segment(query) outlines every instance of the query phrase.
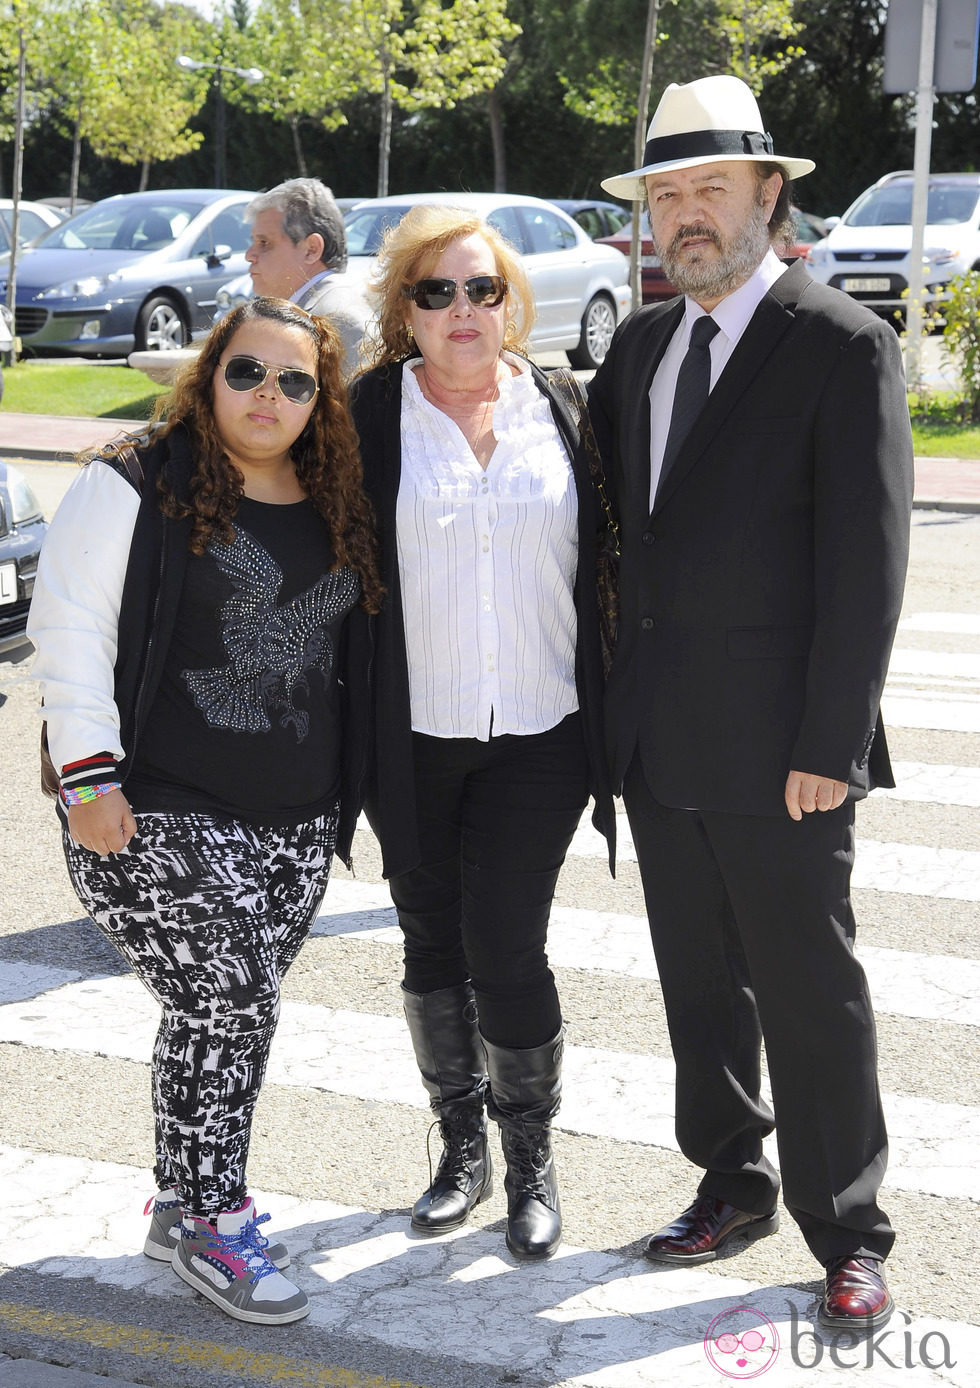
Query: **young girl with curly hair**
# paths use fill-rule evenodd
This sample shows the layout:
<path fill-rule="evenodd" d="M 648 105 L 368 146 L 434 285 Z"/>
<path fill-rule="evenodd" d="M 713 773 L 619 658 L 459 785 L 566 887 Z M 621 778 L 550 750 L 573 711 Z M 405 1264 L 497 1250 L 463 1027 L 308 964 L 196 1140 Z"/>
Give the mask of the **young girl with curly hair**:
<path fill-rule="evenodd" d="M 280 299 L 255 298 L 221 320 L 144 435 L 111 444 L 83 466 L 52 521 L 42 553 L 30 620 L 52 759 L 61 779 L 58 805 L 69 875 L 83 907 L 162 1006 L 152 1062 L 157 1188 L 145 1250 L 237 1320 L 279 1325 L 309 1314 L 308 1296 L 278 1270 L 290 1262 L 285 1246 L 267 1241 L 244 1178 L 251 1122 L 279 1013 L 281 980 L 305 940 L 324 893 L 334 852 L 348 859 L 365 773 L 370 620 L 381 598 L 370 506 L 362 489 L 360 459 L 340 374 L 340 343 L 329 324 Z"/>

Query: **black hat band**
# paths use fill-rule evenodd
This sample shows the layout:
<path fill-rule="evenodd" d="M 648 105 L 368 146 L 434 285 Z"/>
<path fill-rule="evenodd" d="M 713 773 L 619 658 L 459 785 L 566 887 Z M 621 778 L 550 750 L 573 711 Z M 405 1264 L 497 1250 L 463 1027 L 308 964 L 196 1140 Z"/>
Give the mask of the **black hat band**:
<path fill-rule="evenodd" d="M 772 157 L 774 152 L 772 136 L 767 132 L 732 130 L 707 130 L 654 138 L 647 141 L 642 165 L 661 164 L 692 158 L 718 158 L 749 155 Z"/>

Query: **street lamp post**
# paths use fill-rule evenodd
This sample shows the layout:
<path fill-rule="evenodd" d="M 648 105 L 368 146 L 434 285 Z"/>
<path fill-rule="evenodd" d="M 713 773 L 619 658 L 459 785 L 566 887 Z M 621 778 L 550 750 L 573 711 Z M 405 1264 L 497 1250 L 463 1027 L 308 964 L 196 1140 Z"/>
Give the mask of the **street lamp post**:
<path fill-rule="evenodd" d="M 263 80 L 264 72 L 256 67 L 245 69 L 219 62 L 201 61 L 180 53 L 176 58 L 177 65 L 186 71 L 211 70 L 215 73 L 213 84 L 216 98 L 215 136 L 215 162 L 214 185 L 218 188 L 224 187 L 227 181 L 226 160 L 225 110 L 221 75 L 226 72 L 234 74 L 248 85 L 253 85 Z"/>

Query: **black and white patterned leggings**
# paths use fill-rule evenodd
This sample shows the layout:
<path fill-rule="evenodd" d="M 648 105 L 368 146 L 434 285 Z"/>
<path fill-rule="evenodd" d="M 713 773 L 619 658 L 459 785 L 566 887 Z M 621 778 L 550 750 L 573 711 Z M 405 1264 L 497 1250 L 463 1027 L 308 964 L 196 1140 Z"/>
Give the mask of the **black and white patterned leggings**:
<path fill-rule="evenodd" d="M 253 1114 L 280 1011 L 280 983 L 308 934 L 326 888 L 336 840 L 337 811 L 297 825 L 268 827 L 202 814 L 140 813 L 137 833 L 125 852 L 102 858 L 63 836 L 69 875 L 83 907 L 164 1009 L 152 1057 L 153 1106 L 156 1130 L 156 1178 L 160 1188 L 175 1186 L 184 1209 L 207 1218 L 240 1207 L 246 1196 L 245 1170 Z"/>

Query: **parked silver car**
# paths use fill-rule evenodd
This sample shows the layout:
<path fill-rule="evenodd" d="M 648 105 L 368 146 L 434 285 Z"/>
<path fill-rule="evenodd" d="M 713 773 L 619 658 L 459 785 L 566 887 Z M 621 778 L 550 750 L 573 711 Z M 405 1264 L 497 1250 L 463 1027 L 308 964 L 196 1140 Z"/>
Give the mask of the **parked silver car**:
<path fill-rule="evenodd" d="M 445 203 L 474 210 L 499 229 L 521 253 L 535 296 L 537 315 L 530 341 L 536 352 L 564 350 L 573 366 L 593 369 L 604 357 L 618 322 L 630 310 L 629 263 L 617 252 L 594 243 L 582 228 L 553 204 L 533 197 L 510 194 L 437 193 L 409 194 L 359 201 L 345 216 L 349 274 L 367 278 L 373 270 L 384 229 L 398 222 L 411 206 L 420 202 Z M 248 274 L 223 286 L 217 297 L 218 316 L 244 301 L 252 291 L 251 280 Z"/>
<path fill-rule="evenodd" d="M 630 310 L 629 265 L 614 249 L 596 244 L 576 222 L 552 203 L 535 197 L 501 193 L 427 193 L 398 195 L 368 200 L 355 206 L 345 217 L 349 269 L 370 273 L 385 227 L 398 222 L 410 207 L 421 202 L 442 203 L 474 210 L 502 233 L 521 254 L 534 292 L 537 314 L 531 341 L 536 352 L 564 350 L 574 368 L 595 368 L 604 358 L 619 320 Z"/>
<path fill-rule="evenodd" d="M 242 215 L 253 194 L 246 191 L 195 189 L 125 194 L 101 200 L 55 228 L 18 254 L 15 325 L 25 353 L 69 354 L 94 357 L 123 356 L 135 350 L 179 348 L 210 327 L 218 288 L 231 276 L 248 268 L 243 255 L 251 237 Z M 0 300 L 6 293 L 5 263 L 0 257 Z"/>

